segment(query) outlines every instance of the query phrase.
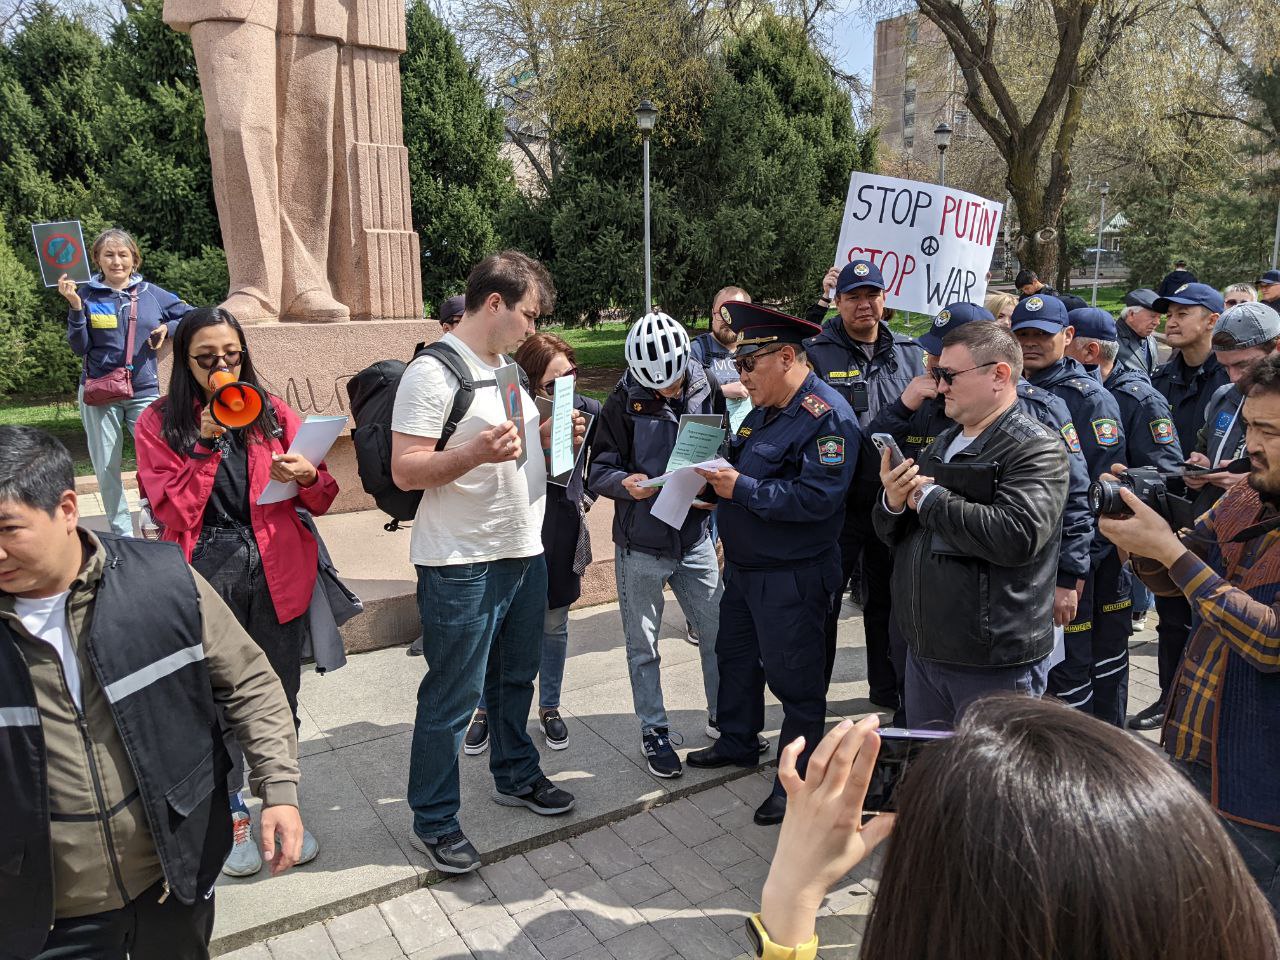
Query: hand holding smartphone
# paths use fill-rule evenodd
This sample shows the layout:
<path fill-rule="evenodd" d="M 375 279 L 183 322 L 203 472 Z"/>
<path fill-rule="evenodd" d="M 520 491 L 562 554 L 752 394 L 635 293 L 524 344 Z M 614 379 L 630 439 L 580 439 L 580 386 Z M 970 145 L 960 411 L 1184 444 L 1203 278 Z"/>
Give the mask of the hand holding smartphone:
<path fill-rule="evenodd" d="M 873 433 L 871 438 L 873 444 L 881 454 L 887 449 L 890 454 L 890 468 L 895 469 L 903 463 L 905 458 L 892 435 L 885 433 Z"/>

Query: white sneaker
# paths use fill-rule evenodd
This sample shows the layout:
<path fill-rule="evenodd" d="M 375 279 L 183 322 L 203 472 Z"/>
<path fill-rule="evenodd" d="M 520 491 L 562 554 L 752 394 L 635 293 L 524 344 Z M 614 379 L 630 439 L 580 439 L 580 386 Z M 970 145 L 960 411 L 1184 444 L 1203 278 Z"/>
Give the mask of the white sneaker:
<path fill-rule="evenodd" d="M 254 836 L 251 817 L 247 812 L 235 811 L 232 816 L 233 836 L 233 847 L 222 868 L 224 874 L 233 877 L 245 877 L 254 875 L 259 872 L 262 866 L 262 857 Z"/>

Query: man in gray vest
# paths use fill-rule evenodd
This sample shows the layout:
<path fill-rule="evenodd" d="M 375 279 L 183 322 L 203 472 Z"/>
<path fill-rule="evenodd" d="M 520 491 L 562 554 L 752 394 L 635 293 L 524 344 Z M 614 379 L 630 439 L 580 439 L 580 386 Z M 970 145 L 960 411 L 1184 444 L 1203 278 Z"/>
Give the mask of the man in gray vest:
<path fill-rule="evenodd" d="M 7 960 L 206 960 L 213 926 L 213 885 L 232 843 L 232 830 L 225 778 L 230 765 L 219 728 L 219 706 L 249 761 L 251 790 L 264 801 L 261 835 L 263 857 L 277 874 L 297 861 L 304 831 L 297 807 L 297 740 L 287 699 L 265 656 L 209 585 L 185 564 L 176 545 L 94 534 L 80 526 L 72 460 L 64 446 L 45 432 L 25 427 L 0 427 L 0 811 L 0 956 Z"/>

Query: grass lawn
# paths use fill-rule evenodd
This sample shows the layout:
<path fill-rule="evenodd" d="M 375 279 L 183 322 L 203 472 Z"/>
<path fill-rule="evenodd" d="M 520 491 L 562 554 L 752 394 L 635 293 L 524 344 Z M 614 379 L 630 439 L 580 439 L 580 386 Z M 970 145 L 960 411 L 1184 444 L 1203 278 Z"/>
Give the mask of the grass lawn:
<path fill-rule="evenodd" d="M 69 397 L 61 400 L 32 400 L 12 399 L 0 400 L 0 425 L 19 425 L 30 426 L 46 430 L 65 444 L 73 457 L 77 476 L 92 475 L 93 471 L 89 458 L 84 430 L 74 398 Z M 122 471 L 132 471 L 137 469 L 132 437 L 127 435 L 122 458 Z"/>

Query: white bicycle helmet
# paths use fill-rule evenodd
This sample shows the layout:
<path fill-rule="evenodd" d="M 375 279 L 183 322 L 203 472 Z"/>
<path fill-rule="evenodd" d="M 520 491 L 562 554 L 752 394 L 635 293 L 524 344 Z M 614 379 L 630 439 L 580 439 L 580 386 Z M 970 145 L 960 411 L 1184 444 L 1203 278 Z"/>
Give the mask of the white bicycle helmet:
<path fill-rule="evenodd" d="M 665 389 L 680 381 L 686 371 L 690 355 L 690 340 L 683 326 L 665 313 L 649 313 L 637 320 L 626 335 L 625 354 L 631 375 L 643 386 L 655 390 Z"/>

